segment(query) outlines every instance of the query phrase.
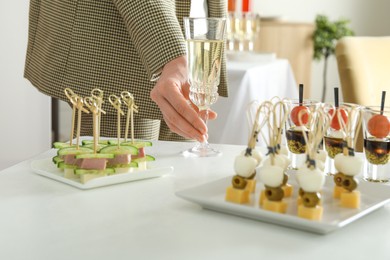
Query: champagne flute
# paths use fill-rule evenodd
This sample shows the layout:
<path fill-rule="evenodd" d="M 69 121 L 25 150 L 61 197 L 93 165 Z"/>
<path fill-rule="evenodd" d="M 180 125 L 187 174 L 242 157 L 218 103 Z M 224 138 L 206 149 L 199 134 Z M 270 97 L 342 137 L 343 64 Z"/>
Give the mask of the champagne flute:
<path fill-rule="evenodd" d="M 220 80 L 220 75 L 222 55 L 225 43 L 225 34 L 226 22 L 225 18 L 190 18 L 184 17 L 185 36 L 187 44 L 187 59 L 188 75 L 190 87 L 190 100 L 199 108 L 199 115 L 207 126 L 209 107 L 216 102 L 218 98 L 218 87 Z M 217 156 L 222 153 L 212 148 L 207 141 L 201 143 L 197 143 L 196 146 L 184 152 L 184 156 L 201 157 Z"/>

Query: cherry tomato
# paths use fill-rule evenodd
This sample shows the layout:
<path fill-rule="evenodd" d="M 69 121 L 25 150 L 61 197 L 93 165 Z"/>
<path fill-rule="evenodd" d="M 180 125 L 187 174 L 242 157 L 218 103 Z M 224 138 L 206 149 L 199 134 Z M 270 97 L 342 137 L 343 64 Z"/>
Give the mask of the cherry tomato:
<path fill-rule="evenodd" d="M 329 113 L 332 117 L 331 125 L 329 126 L 335 130 L 340 130 L 341 126 L 340 125 L 338 116 L 341 115 L 341 120 L 345 123 L 343 124 L 347 124 L 348 120 L 348 117 L 346 111 L 343 109 L 339 109 L 339 111 L 340 113 L 335 112 L 334 109 L 331 109 L 329 112 Z"/>
<path fill-rule="evenodd" d="M 308 123 L 309 115 L 309 111 L 306 106 L 297 106 L 293 108 L 290 115 L 291 119 L 296 126 L 306 125 Z M 302 117 L 301 118 L 301 119 L 299 122 L 298 116 Z M 300 122 L 301 121 L 301 124 Z"/>
<path fill-rule="evenodd" d="M 369 119 L 367 126 L 368 130 L 369 133 L 374 136 L 378 138 L 383 138 L 387 136 L 389 134 L 390 130 L 390 123 L 387 117 L 383 115 L 378 115 L 375 115 Z"/>

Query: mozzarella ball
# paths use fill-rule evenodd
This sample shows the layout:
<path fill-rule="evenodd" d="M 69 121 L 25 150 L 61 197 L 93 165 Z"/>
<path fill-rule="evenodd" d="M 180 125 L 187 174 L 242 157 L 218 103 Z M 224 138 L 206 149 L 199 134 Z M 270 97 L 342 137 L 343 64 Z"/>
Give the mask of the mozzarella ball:
<path fill-rule="evenodd" d="M 234 169 L 237 175 L 247 178 L 251 176 L 254 173 L 258 163 L 256 159 L 250 156 L 240 155 L 236 157 L 234 163 Z"/>
<path fill-rule="evenodd" d="M 323 172 L 325 168 L 325 163 L 323 161 L 316 159 L 316 168 L 317 168 L 321 171 Z"/>
<path fill-rule="evenodd" d="M 302 167 L 297 171 L 296 175 L 298 183 L 302 189 L 306 192 L 317 192 L 321 191 L 324 185 L 325 181 L 325 176 L 322 171 L 317 168 L 313 169 L 311 169 L 306 167 Z"/>
<path fill-rule="evenodd" d="M 252 151 L 252 157 L 256 159 L 257 161 L 257 166 L 261 163 L 262 159 L 262 156 L 260 152 L 254 149 Z"/>
<path fill-rule="evenodd" d="M 257 166 L 261 163 L 262 159 L 262 156 L 260 152 L 254 149 L 252 149 L 251 152 L 251 157 L 252 157 L 257 160 Z M 242 151 L 241 155 L 245 155 L 246 151 L 245 149 L 244 151 Z"/>
<path fill-rule="evenodd" d="M 361 158 L 354 156 L 346 156 L 342 153 L 335 155 L 334 161 L 335 167 L 337 171 L 349 176 L 353 176 L 358 175 L 361 171 L 363 163 L 363 161 Z"/>
<path fill-rule="evenodd" d="M 275 155 L 274 158 L 274 165 L 277 166 L 281 167 L 281 168 L 285 169 L 286 162 L 284 158 L 283 157 L 279 155 Z M 264 160 L 263 165 L 264 166 L 269 166 L 273 165 L 271 163 L 272 161 L 270 156 L 269 156 Z"/>
<path fill-rule="evenodd" d="M 270 187 L 280 187 L 283 183 L 284 174 L 284 170 L 282 167 L 274 165 L 266 165 L 268 166 L 263 166 L 257 169 L 257 174 L 259 175 L 260 179 L 261 182 Z"/>
<path fill-rule="evenodd" d="M 327 152 L 324 150 L 318 150 L 316 155 L 316 159 L 320 160 L 324 163 L 325 163 L 327 156 Z"/>

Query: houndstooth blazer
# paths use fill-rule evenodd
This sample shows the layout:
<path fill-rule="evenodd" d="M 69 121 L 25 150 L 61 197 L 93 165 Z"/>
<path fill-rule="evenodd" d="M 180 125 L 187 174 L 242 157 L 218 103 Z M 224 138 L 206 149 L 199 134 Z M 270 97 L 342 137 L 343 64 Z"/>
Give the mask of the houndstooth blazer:
<path fill-rule="evenodd" d="M 186 54 L 186 48 L 183 34 L 183 17 L 189 16 L 190 0 L 62 0 L 30 0 L 29 34 L 24 76 L 41 92 L 64 101 L 68 101 L 64 93 L 64 88 L 70 88 L 81 97 L 91 96 L 91 89 L 98 88 L 104 91 L 105 98 L 112 94 L 119 95 L 123 91 L 128 91 L 134 95 L 135 101 L 139 108 L 137 116 L 138 123 L 136 131 L 145 132 L 140 138 L 155 138 L 149 136 L 144 126 L 156 134 L 156 128 L 162 120 L 159 138 L 165 140 L 177 140 L 182 138 L 168 131 L 158 107 L 150 98 L 150 92 L 156 82 L 151 81 L 166 63 L 175 58 Z M 101 125 L 102 136 L 116 136 L 117 123 L 116 112 L 108 102 L 104 102 L 103 107 L 107 114 L 102 118 Z M 226 13 L 226 0 L 213 0 L 208 2 L 208 13 L 210 17 L 224 17 Z M 226 67 L 224 62 L 221 73 L 219 92 L 220 96 L 227 96 Z M 92 118 L 83 114 L 82 135 L 92 135 Z"/>

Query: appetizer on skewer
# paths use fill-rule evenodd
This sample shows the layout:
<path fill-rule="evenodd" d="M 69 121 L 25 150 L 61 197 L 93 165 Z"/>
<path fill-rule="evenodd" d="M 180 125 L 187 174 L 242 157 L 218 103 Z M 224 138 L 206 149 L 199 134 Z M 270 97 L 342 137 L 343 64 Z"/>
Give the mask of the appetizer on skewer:
<path fill-rule="evenodd" d="M 226 190 L 225 200 L 230 202 L 239 203 L 248 203 L 250 199 L 249 195 L 255 191 L 256 183 L 256 168 L 260 164 L 262 156 L 259 152 L 255 149 L 258 136 L 265 121 L 260 122 L 261 108 L 260 106 L 256 113 L 253 125 L 251 134 L 249 138 L 248 145 L 247 149 L 235 158 L 234 164 L 234 168 L 236 175 L 232 179 L 232 186 L 229 186 Z"/>
<path fill-rule="evenodd" d="M 289 159 L 284 154 L 280 153 L 281 141 L 281 136 L 283 131 L 283 127 L 288 116 L 286 104 L 284 102 L 280 101 L 270 107 L 267 123 L 268 123 L 268 140 L 264 138 L 268 146 L 268 156 L 261 167 L 257 170 L 265 188 L 260 194 L 260 198 L 259 203 L 262 208 L 268 210 L 281 213 L 285 213 L 287 209 L 287 203 L 283 199 L 286 195 L 291 197 L 292 191 L 292 186 L 287 183 L 288 181 L 287 169 L 290 163 Z M 277 111 L 279 111 L 279 117 L 277 112 Z"/>
<path fill-rule="evenodd" d="M 298 216 L 304 218 L 312 220 L 319 220 L 322 218 L 323 210 L 321 203 L 321 192 L 325 182 L 324 165 L 322 159 L 317 158 L 320 156 L 323 157 L 323 153 L 319 152 L 318 148 L 323 138 L 325 130 L 329 127 L 330 117 L 321 110 L 319 110 L 313 124 L 311 129 L 308 133 L 303 132 L 306 144 L 306 157 L 307 155 L 306 163 L 298 169 L 296 175 L 298 183 L 300 187 L 298 201 L 297 200 L 298 208 Z"/>
<path fill-rule="evenodd" d="M 358 180 L 354 177 L 361 172 L 363 162 L 361 158 L 355 156 L 354 148 L 356 143 L 356 137 L 360 129 L 361 119 L 360 107 L 354 107 L 349 111 L 348 118 L 350 119 L 346 124 L 340 120 L 341 127 L 347 135 L 344 143 L 343 152 L 335 156 L 335 167 L 337 172 L 334 176 L 335 187 L 334 188 L 333 197 L 337 199 L 340 198 L 340 206 L 350 208 L 360 208 L 360 192 L 356 190 L 358 185 Z M 353 118 L 357 118 L 357 126 L 352 125 Z"/>
<path fill-rule="evenodd" d="M 151 141 L 146 141 L 134 140 L 133 120 L 132 111 L 137 108 L 131 94 L 127 92 L 121 93 L 124 98 L 124 103 L 129 106 L 128 112 L 132 122 L 132 136 L 131 140 L 126 140 L 127 136 L 126 133 L 124 142 L 120 142 L 120 116 L 124 114 L 120 107 L 121 103 L 121 98 L 111 95 L 109 99 L 111 103 L 118 111 L 118 137 L 116 141 L 112 140 L 100 140 L 100 116 L 105 113 L 101 107 L 103 100 L 103 92 L 98 89 L 92 90 L 92 96 L 83 99 L 74 93 L 71 89 L 67 88 L 65 92 L 73 106 L 71 137 L 70 143 L 62 142 L 55 142 L 55 148 L 58 148 L 57 155 L 51 160 L 56 164 L 58 168 L 64 171 L 64 177 L 73 179 L 84 183 L 94 178 L 114 174 L 131 172 L 135 169 L 143 170 L 147 169 L 146 163 L 156 159 L 152 156 L 145 154 L 144 147 L 153 145 Z M 93 139 L 83 140 L 80 146 L 80 137 L 81 115 L 82 112 L 88 113 L 92 112 L 93 120 Z M 78 112 L 78 117 L 76 138 L 76 142 L 73 144 L 73 138 L 75 126 L 75 120 L 76 112 Z M 128 132 L 128 123 L 126 129 Z M 88 110 L 83 107 L 87 106 Z"/>

